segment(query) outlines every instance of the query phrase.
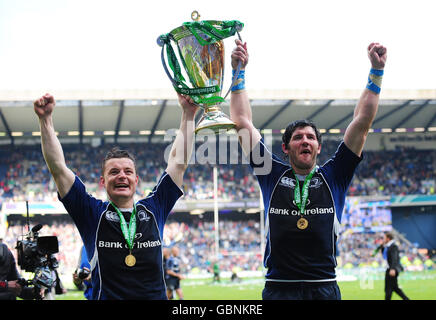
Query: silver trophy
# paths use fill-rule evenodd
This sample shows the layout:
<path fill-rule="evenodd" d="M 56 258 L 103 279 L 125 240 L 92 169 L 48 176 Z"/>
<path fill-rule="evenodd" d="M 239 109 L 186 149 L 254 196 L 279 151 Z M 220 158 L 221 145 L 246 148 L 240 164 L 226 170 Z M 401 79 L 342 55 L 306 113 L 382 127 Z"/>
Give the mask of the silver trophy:
<path fill-rule="evenodd" d="M 224 76 L 224 45 L 223 40 L 236 34 L 240 37 L 239 32 L 243 29 L 243 24 L 237 20 L 227 21 L 218 21 L 212 20 L 200 21 L 198 12 L 194 11 L 191 15 L 193 21 L 184 23 L 167 34 L 159 36 L 157 42 L 162 48 L 161 57 L 163 66 L 176 91 L 182 94 L 189 95 L 197 105 L 204 109 L 204 113 L 196 126 L 195 133 L 197 134 L 204 129 L 210 129 L 216 134 L 234 128 L 235 125 L 226 114 L 221 111 L 220 105 L 225 99 L 238 76 L 240 64 L 233 78 L 231 86 L 224 97 L 221 96 Z M 187 85 L 171 42 L 175 43 L 181 63 L 192 87 Z M 168 64 L 173 73 L 172 76 L 165 60 L 165 47 L 167 55 Z"/>

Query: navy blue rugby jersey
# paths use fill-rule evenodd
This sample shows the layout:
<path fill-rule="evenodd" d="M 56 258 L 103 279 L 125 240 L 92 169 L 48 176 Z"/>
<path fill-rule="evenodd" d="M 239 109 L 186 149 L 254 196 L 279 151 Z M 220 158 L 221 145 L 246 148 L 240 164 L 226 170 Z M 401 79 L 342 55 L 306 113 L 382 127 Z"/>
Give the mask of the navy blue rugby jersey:
<path fill-rule="evenodd" d="M 165 171 L 149 195 L 136 203 L 136 220 L 137 226 L 132 253 L 136 259 L 136 264 L 132 267 L 125 265 L 125 257 L 130 253 L 127 244 L 121 230 L 119 217 L 112 205 L 108 202 L 97 199 L 88 194 L 82 181 L 76 176 L 75 181 L 71 189 L 61 201 L 77 226 L 89 257 L 92 272 L 93 300 L 120 299 L 132 300 L 137 299 L 167 299 L 162 260 L 162 242 L 164 225 L 169 214 L 178 199 L 184 194 Z M 127 223 L 130 219 L 130 214 L 123 213 Z"/>
<path fill-rule="evenodd" d="M 167 261 L 167 270 L 170 270 L 178 274 L 181 272 L 180 266 L 180 262 L 181 262 L 179 257 L 171 256 Z M 168 275 L 168 278 L 180 279 L 179 278 L 171 275 Z"/>
<path fill-rule="evenodd" d="M 300 230 L 297 226 L 297 222 L 300 217 L 298 208 L 294 200 L 294 191 L 296 183 L 294 174 L 289 163 L 284 162 L 269 151 L 261 140 L 253 150 L 250 156 L 250 164 L 259 182 L 263 197 L 265 212 L 266 247 L 264 257 L 264 265 L 267 269 L 266 281 L 289 282 L 304 282 L 333 281 L 336 277 L 335 271 L 336 263 L 335 250 L 338 233 L 347 190 L 352 179 L 355 170 L 362 158 L 354 154 L 342 141 L 334 156 L 323 165 L 317 167 L 309 185 L 309 193 L 304 217 L 308 222 L 307 229 Z M 304 176 L 299 177 L 301 187 L 304 180 Z"/>

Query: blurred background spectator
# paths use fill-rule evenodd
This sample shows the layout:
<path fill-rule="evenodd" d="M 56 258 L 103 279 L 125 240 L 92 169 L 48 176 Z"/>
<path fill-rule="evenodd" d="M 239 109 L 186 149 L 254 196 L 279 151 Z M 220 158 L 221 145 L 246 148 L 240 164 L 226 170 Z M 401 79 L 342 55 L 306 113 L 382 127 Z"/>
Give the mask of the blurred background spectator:
<path fill-rule="evenodd" d="M 393 151 L 366 151 L 350 187 L 341 225 L 342 229 L 338 240 L 338 266 L 346 268 L 365 266 L 379 267 L 384 263 L 380 254 L 372 258 L 372 253 L 378 245 L 384 231 L 393 229 L 390 210 L 384 202 L 359 202 L 353 196 L 385 196 L 435 193 L 436 164 L 436 151 L 406 148 L 399 148 Z M 0 204 L 9 201 L 57 201 L 56 188 L 48 173 L 39 145 L 23 145 L 18 147 L 0 146 Z M 221 271 L 230 271 L 235 268 L 250 271 L 262 270 L 262 256 L 259 214 L 256 219 L 250 218 L 239 221 L 229 220 L 219 217 L 219 259 Z M 182 269 L 192 273 L 208 270 L 215 257 L 215 233 L 213 221 L 197 218 L 182 222 L 173 220 L 170 215 L 164 234 L 164 245 L 175 243 L 179 246 Z M 226 163 L 220 162 L 218 166 L 218 198 L 228 200 L 259 199 L 259 188 L 256 180 L 247 164 L 243 164 L 242 154 L 239 149 L 237 154 L 227 153 Z M 55 215 L 51 217 L 32 216 L 32 225 L 39 223 L 45 225 L 39 235 L 57 235 L 59 242 L 59 273 L 70 277 L 76 266 L 82 242 L 75 226 L 67 215 Z M 113 145 L 105 144 L 95 148 L 89 145 L 65 144 L 64 149 L 67 164 L 87 186 L 89 192 L 96 197 L 105 199 L 105 190 L 99 185 L 100 165 L 105 154 Z M 169 144 L 149 143 L 145 149 L 141 143 L 118 145 L 135 153 L 140 181 L 136 197 L 143 197 L 150 191 L 166 167 L 164 155 Z M 213 165 L 194 163 L 186 171 L 184 183 L 184 200 L 204 200 L 213 198 L 213 184 L 212 171 Z M 434 268 L 434 262 L 419 254 L 418 249 L 406 239 L 399 237 L 402 261 L 411 268 Z M 27 230 L 22 218 L 9 221 L 4 241 L 16 255 L 15 247 L 17 238 Z M 326 140 L 323 144 L 322 152 L 318 164 L 322 164 L 337 151 L 338 142 Z M 278 156 L 282 155 L 280 143 L 276 143 L 271 147 Z"/>

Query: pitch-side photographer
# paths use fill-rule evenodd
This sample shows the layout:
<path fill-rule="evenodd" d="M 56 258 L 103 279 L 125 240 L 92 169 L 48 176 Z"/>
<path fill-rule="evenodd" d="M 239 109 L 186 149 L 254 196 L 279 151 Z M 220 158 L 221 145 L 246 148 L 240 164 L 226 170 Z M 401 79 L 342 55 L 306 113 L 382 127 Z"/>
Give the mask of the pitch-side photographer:
<path fill-rule="evenodd" d="M 16 266 L 15 259 L 11 251 L 5 244 L 1 243 L 1 238 L 0 241 L 0 300 L 16 300 L 16 296 L 26 300 L 38 299 L 42 299 L 42 296 L 35 293 L 34 289 L 22 285 L 19 279 L 21 278 Z"/>

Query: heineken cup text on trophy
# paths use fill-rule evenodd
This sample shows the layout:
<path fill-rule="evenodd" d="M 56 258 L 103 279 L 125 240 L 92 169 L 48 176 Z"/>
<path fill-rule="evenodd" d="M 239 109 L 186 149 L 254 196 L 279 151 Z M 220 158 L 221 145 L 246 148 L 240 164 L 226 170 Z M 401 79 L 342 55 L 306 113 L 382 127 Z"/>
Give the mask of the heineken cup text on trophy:
<path fill-rule="evenodd" d="M 221 109 L 220 104 L 224 102 L 239 73 L 240 65 L 236 71 L 229 89 L 224 97 L 221 96 L 224 76 L 224 45 L 223 40 L 236 34 L 240 37 L 239 33 L 243 28 L 244 24 L 236 20 L 226 21 L 217 21 L 213 20 L 201 21 L 199 13 L 195 11 L 190 15 L 193 21 L 184 23 L 170 32 L 159 36 L 157 42 L 162 47 L 161 58 L 164 69 L 177 92 L 190 96 L 198 106 L 204 109 L 204 113 L 196 126 L 195 133 L 200 134 L 212 131 L 216 134 L 228 131 L 236 126 Z M 185 76 L 190 80 L 191 88 L 186 82 Z M 176 54 L 172 44 L 177 48 L 178 56 Z M 185 72 L 183 76 L 179 60 Z"/>

